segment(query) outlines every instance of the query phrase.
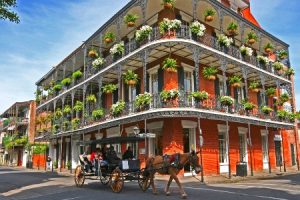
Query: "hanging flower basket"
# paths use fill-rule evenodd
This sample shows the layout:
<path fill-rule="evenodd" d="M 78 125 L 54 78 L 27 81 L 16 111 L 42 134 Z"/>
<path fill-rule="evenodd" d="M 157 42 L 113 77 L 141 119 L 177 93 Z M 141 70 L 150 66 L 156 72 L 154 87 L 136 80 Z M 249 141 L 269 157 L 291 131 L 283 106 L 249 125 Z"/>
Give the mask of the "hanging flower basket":
<path fill-rule="evenodd" d="M 229 77 L 229 84 L 233 86 L 234 87 L 241 87 L 241 82 L 242 78 L 238 76 L 234 75 L 235 76 Z"/>
<path fill-rule="evenodd" d="M 169 38 L 176 37 L 176 30 L 178 30 L 181 26 L 181 21 L 176 19 L 172 20 L 168 19 L 169 18 L 164 18 L 163 21 L 160 22 L 159 27 L 160 32 L 163 36 L 163 38 Z"/>
<path fill-rule="evenodd" d="M 205 15 L 205 20 L 206 22 L 210 22 L 214 20 L 215 11 L 212 9 L 207 9 L 205 12 L 204 17 Z"/>
<path fill-rule="evenodd" d="M 127 25 L 129 27 L 134 27 L 137 19 L 139 18 L 139 16 L 134 14 L 126 14 L 128 15 L 124 16 L 124 21 Z"/>
<path fill-rule="evenodd" d="M 132 86 L 136 84 L 136 80 L 129 80 L 128 79 L 127 84 Z"/>
<path fill-rule="evenodd" d="M 164 8 L 167 9 L 172 9 L 173 7 L 174 6 L 170 3 L 164 3 Z"/>
<path fill-rule="evenodd" d="M 271 43 L 267 43 L 264 48 L 265 52 L 268 54 L 270 54 L 274 48 L 272 44 Z"/>
<path fill-rule="evenodd" d="M 138 80 L 138 75 L 131 70 L 126 70 L 128 71 L 123 74 L 124 80 L 126 84 L 131 86 L 136 85 L 136 84 Z"/>
<path fill-rule="evenodd" d="M 106 44 L 108 44 L 114 41 L 115 37 L 115 34 L 112 32 L 109 32 L 105 33 L 104 37 L 103 37 Z"/>
<path fill-rule="evenodd" d="M 204 67 L 202 73 L 205 79 L 206 78 L 207 80 L 214 81 L 216 79 L 216 75 L 218 71 L 216 68 L 211 66 L 212 67 Z"/>
<path fill-rule="evenodd" d="M 250 31 L 247 35 L 247 36 L 246 40 L 248 44 L 252 45 L 256 42 L 258 38 L 256 34 L 254 33 L 256 32 Z"/>
<path fill-rule="evenodd" d="M 88 56 L 91 58 L 97 58 L 98 57 L 98 53 L 96 49 L 90 49 L 88 53 Z"/>

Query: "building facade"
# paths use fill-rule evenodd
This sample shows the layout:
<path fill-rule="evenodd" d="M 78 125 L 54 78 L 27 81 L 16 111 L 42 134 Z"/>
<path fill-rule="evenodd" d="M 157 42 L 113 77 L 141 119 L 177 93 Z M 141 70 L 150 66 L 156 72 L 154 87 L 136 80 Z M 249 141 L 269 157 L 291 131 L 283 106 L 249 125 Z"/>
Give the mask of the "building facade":
<path fill-rule="evenodd" d="M 288 45 L 279 39 L 262 29 L 251 13 L 249 1 L 243 0 L 177 0 L 175 4 L 162 5 L 160 0 L 132 0 L 108 21 L 82 45 L 40 79 L 36 82 L 38 98 L 37 115 L 49 116 L 50 120 L 44 128 L 38 128 L 36 141 L 49 141 L 49 154 L 57 163 L 59 168 L 76 167 L 79 153 L 93 150 L 96 146 L 91 146 L 85 149 L 79 145 L 80 142 L 113 137 L 124 137 L 134 135 L 134 128 L 138 127 L 141 133 L 153 133 L 155 137 L 147 138 L 142 142 L 131 144 L 113 144 L 120 155 L 128 145 L 132 146 L 136 157 L 142 160 L 149 155 L 158 155 L 201 150 L 201 161 L 204 176 L 225 173 L 236 174 L 239 166 L 244 165 L 251 174 L 262 171 L 271 171 L 282 166 L 289 168 L 297 165 L 299 150 L 299 141 L 294 124 L 295 101 L 293 71 L 290 65 L 288 54 Z M 190 168 L 186 167 L 183 173 L 190 174 Z M 136 20 L 129 20 L 131 15 L 138 16 Z"/>
<path fill-rule="evenodd" d="M 27 161 L 31 159 L 29 153 L 29 151 L 25 148 L 26 144 L 30 143 L 34 143 L 35 125 L 35 116 L 36 106 L 35 101 L 31 100 L 30 101 L 20 102 L 16 102 L 3 113 L 1 115 L 3 126 L 0 136 L 2 147 L 2 164 L 16 166 L 21 166 L 26 167 Z"/>

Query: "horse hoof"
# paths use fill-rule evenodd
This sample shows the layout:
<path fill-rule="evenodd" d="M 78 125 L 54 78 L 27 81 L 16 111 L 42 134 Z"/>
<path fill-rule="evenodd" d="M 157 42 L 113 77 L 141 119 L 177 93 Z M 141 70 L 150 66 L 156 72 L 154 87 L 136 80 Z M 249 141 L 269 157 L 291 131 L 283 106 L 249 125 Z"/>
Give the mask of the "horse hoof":
<path fill-rule="evenodd" d="M 152 193 L 155 195 L 158 195 L 159 193 L 157 191 Z"/>
<path fill-rule="evenodd" d="M 165 192 L 166 196 L 170 196 L 170 192 L 166 192 L 166 194 Z"/>
<path fill-rule="evenodd" d="M 183 194 L 182 197 L 184 199 L 188 198 L 187 197 L 187 194 Z"/>

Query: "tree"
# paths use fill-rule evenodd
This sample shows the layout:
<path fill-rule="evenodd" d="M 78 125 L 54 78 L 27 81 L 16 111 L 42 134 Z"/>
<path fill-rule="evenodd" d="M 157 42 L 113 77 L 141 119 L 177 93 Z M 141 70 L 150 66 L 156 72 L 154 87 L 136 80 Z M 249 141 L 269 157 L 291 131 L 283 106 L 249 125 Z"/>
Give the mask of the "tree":
<path fill-rule="evenodd" d="M 16 2 L 16 0 L 0 0 L 0 19 L 3 20 L 7 20 L 7 19 L 12 22 L 19 23 L 20 21 L 19 16 L 15 12 L 10 9 L 13 7 L 17 7 Z"/>

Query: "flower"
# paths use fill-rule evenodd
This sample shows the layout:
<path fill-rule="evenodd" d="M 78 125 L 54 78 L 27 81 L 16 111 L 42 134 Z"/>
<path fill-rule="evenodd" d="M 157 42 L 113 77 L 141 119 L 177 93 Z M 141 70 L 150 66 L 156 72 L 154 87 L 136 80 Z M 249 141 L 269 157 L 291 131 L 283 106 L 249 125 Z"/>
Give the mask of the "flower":
<path fill-rule="evenodd" d="M 253 50 L 251 48 L 247 47 L 246 48 L 243 44 L 240 48 L 240 51 L 242 55 L 247 56 L 252 56 L 253 52 Z"/>
<path fill-rule="evenodd" d="M 149 25 L 145 25 L 143 26 L 138 30 L 136 31 L 135 35 L 135 39 L 138 41 L 142 41 L 148 37 L 152 31 L 153 30 L 152 27 L 149 26 Z"/>
<path fill-rule="evenodd" d="M 218 35 L 218 41 L 220 45 L 228 47 L 233 43 L 233 39 L 231 38 L 229 38 L 223 34 L 219 34 L 221 35 Z"/>
<path fill-rule="evenodd" d="M 146 92 L 144 94 L 140 94 L 136 97 L 135 102 L 134 101 L 136 107 L 141 108 L 145 106 L 145 105 L 149 105 L 151 103 L 152 99 L 152 95 L 150 93 Z"/>
<path fill-rule="evenodd" d="M 204 35 L 206 28 L 205 26 L 198 21 L 194 21 L 190 26 L 190 28 L 191 32 L 200 37 Z"/>
<path fill-rule="evenodd" d="M 221 96 L 220 100 L 221 104 L 226 106 L 230 106 L 234 103 L 234 99 L 232 97 L 228 96 Z"/>
<path fill-rule="evenodd" d="M 117 115 L 121 114 L 125 107 L 125 102 L 123 101 L 118 101 L 118 102 L 112 105 L 111 108 L 111 112 L 113 116 L 117 116 Z"/>
<path fill-rule="evenodd" d="M 269 58 L 264 56 L 258 55 L 257 58 L 258 61 L 263 64 L 266 64 L 270 62 Z"/>
<path fill-rule="evenodd" d="M 274 62 L 273 65 L 272 65 L 275 70 L 279 71 L 283 69 L 284 67 L 284 65 L 280 62 L 276 61 L 278 62 Z"/>
<path fill-rule="evenodd" d="M 121 55 L 123 54 L 125 50 L 124 47 L 125 49 L 124 45 L 124 41 L 120 41 L 122 42 L 116 44 L 110 49 L 110 53 L 114 55 L 118 54 Z"/>
<path fill-rule="evenodd" d="M 162 22 L 161 20 L 159 27 L 161 35 L 162 34 L 163 34 L 168 31 L 179 29 L 181 26 L 181 21 L 176 19 L 172 20 L 168 19 L 169 18 L 164 18 Z"/>
<path fill-rule="evenodd" d="M 160 94 L 161 99 L 164 101 L 171 99 L 176 99 L 179 95 L 180 97 L 180 94 L 178 90 L 176 89 L 170 89 L 172 90 L 167 91 L 169 90 L 163 90 Z"/>
<path fill-rule="evenodd" d="M 99 57 L 92 62 L 92 66 L 95 68 L 97 68 L 102 65 L 104 64 L 104 59 L 100 57 Z"/>

